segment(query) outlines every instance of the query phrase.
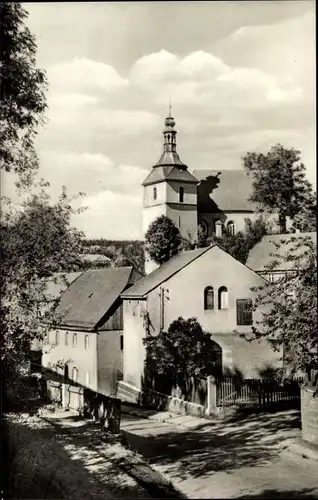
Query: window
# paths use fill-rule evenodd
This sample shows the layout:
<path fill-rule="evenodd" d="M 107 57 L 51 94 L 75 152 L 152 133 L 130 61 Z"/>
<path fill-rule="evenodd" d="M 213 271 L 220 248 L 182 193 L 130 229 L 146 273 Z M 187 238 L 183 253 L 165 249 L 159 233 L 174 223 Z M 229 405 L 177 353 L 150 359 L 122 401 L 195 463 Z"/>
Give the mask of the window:
<path fill-rule="evenodd" d="M 85 347 L 85 349 L 88 349 L 89 345 L 89 336 L 87 335 L 85 335 L 84 343 Z"/>
<path fill-rule="evenodd" d="M 214 294 L 213 287 L 209 286 L 210 287 L 206 287 L 204 291 L 204 309 L 207 310 L 213 310 L 214 308 Z"/>
<path fill-rule="evenodd" d="M 229 221 L 227 225 L 228 232 L 230 235 L 234 235 L 236 234 L 236 230 L 235 223 L 233 221 Z"/>
<path fill-rule="evenodd" d="M 216 237 L 222 237 L 222 225 L 221 221 L 216 221 L 215 226 L 215 233 Z"/>
<path fill-rule="evenodd" d="M 237 313 L 237 325 L 252 325 L 253 323 L 252 299 L 237 299 L 236 303 Z"/>
<path fill-rule="evenodd" d="M 156 200 L 157 200 L 157 189 L 155 186 L 153 189 L 153 199 Z"/>
<path fill-rule="evenodd" d="M 57 330 L 55 333 L 55 344 L 58 345 L 59 345 L 59 333 Z"/>
<path fill-rule="evenodd" d="M 86 372 L 85 375 L 85 385 L 88 386 L 89 386 L 90 380 L 90 376 L 89 372 Z"/>
<path fill-rule="evenodd" d="M 184 202 L 184 189 L 181 185 L 179 188 L 179 202 L 182 203 Z"/>
<path fill-rule="evenodd" d="M 77 344 L 77 334 L 75 333 L 73 333 L 73 337 L 72 342 L 73 347 L 75 347 Z"/>
<path fill-rule="evenodd" d="M 67 347 L 68 343 L 68 332 L 66 332 L 65 335 L 65 344 Z"/>
<path fill-rule="evenodd" d="M 270 283 L 273 283 L 275 281 L 274 276 L 274 274 L 273 273 L 269 273 L 267 277 L 267 278 Z"/>
<path fill-rule="evenodd" d="M 124 343 L 124 339 L 123 335 L 120 335 L 120 350 L 123 351 Z"/>
<path fill-rule="evenodd" d="M 72 372 L 72 379 L 75 383 L 77 381 L 78 377 L 78 369 L 75 367 L 73 367 Z"/>
<path fill-rule="evenodd" d="M 226 287 L 224 286 L 223 286 L 219 288 L 218 295 L 218 308 L 219 310 L 228 309 L 228 291 Z"/>

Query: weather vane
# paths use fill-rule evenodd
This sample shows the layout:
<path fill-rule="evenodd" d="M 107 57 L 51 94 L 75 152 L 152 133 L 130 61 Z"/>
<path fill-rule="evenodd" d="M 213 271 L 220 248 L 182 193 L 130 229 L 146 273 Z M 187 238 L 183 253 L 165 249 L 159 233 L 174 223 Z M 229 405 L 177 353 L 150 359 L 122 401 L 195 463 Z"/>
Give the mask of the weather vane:
<path fill-rule="evenodd" d="M 171 110 L 172 106 L 171 103 L 171 98 L 169 98 L 169 108 L 168 106 L 169 110 L 169 118 L 171 115 Z"/>

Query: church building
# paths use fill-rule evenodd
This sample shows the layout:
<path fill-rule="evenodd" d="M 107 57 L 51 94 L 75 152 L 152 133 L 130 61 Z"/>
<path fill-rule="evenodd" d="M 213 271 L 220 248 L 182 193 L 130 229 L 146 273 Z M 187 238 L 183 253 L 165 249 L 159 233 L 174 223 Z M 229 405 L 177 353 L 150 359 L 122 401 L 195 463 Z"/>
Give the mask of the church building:
<path fill-rule="evenodd" d="M 159 160 L 153 167 L 143 183 L 143 234 L 145 235 L 151 223 L 162 215 L 169 217 L 179 229 L 182 237 L 193 243 L 197 242 L 199 225 L 204 236 L 209 237 L 213 235 L 220 236 L 225 229 L 232 234 L 245 230 L 245 218 L 254 220 L 259 216 L 256 205 L 249 200 L 252 190 L 252 180 L 245 170 L 195 170 L 191 173 L 186 164 L 182 162 L 177 152 L 176 132 L 175 127 L 176 123 L 169 111 L 169 116 L 164 120 L 165 127 L 163 131 L 163 152 Z M 146 275 L 151 273 L 157 266 L 146 253 L 145 264 Z"/>

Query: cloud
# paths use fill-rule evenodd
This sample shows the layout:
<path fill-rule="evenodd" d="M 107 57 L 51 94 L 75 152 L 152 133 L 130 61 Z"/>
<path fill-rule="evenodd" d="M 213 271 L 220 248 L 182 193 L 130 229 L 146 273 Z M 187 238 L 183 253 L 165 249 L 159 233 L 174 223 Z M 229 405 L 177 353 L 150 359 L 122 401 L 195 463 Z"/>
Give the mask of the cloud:
<path fill-rule="evenodd" d="M 87 92 L 101 91 L 106 92 L 113 91 L 122 88 L 128 84 L 127 80 L 121 77 L 115 69 L 110 65 L 85 58 L 75 58 L 75 59 L 57 64 L 48 69 L 48 78 L 51 86 L 55 89 L 62 89 L 64 93 L 69 91 L 73 93 L 74 91 Z"/>
<path fill-rule="evenodd" d="M 69 22 L 65 28 L 63 43 L 66 49 L 47 56 L 56 63 L 48 68 L 49 92 L 48 125 L 39 135 L 37 148 L 41 156 L 41 173 L 51 181 L 54 192 L 65 183 L 74 194 L 79 191 L 87 192 L 90 209 L 78 219 L 87 232 L 125 238 L 141 230 L 141 194 L 140 183 L 161 154 L 163 121 L 171 97 L 173 114 L 177 122 L 178 151 L 182 160 L 191 168 L 241 168 L 241 157 L 246 151 L 263 150 L 279 141 L 288 147 L 292 146 L 301 149 L 311 180 L 315 179 L 314 46 L 314 12 L 300 6 L 292 12 L 280 2 L 263 7 L 262 16 L 259 8 L 252 9 L 243 2 L 229 15 L 217 6 L 218 20 L 198 23 L 182 31 L 182 43 L 177 43 L 176 28 L 156 31 L 149 29 L 150 7 L 137 9 L 144 16 L 137 30 L 124 22 L 121 40 L 114 42 L 115 30 L 108 36 L 98 14 L 91 18 L 85 42 L 66 46 L 69 35 Z M 115 6 L 110 10 L 121 18 L 125 15 Z M 175 16 L 179 29 L 184 27 L 179 18 Z M 56 40 L 55 31 L 48 48 L 52 51 L 52 40 Z M 142 29 L 147 24 L 147 37 Z M 190 19 L 195 10 L 189 8 Z M 169 7 L 167 19 L 172 16 Z M 112 229 L 113 218 L 116 227 Z"/>
<path fill-rule="evenodd" d="M 129 81 L 132 85 L 151 92 L 156 93 L 156 100 L 161 103 L 167 102 L 167 96 L 171 96 L 174 103 L 186 106 L 194 105 L 209 108 L 213 106 L 240 106 L 263 105 L 264 100 L 292 101 L 301 97 L 301 88 L 294 85 L 293 79 L 279 78 L 275 75 L 257 68 L 231 67 L 213 54 L 201 50 L 193 52 L 182 58 L 162 50 L 160 52 L 147 55 L 136 61 L 129 74 Z"/>
<path fill-rule="evenodd" d="M 86 234 L 87 238 L 96 238 L 105 237 L 111 239 L 124 239 L 128 237 L 134 239 L 138 239 L 142 238 L 141 225 L 141 219 L 142 197 L 141 192 L 134 196 L 131 195 L 114 193 L 110 191 L 104 191 L 92 196 L 84 198 L 82 205 L 88 208 L 81 213 L 81 214 L 74 216 L 73 223 Z"/>
<path fill-rule="evenodd" d="M 64 185 L 68 187 L 69 194 L 73 196 L 81 192 L 85 193 L 89 197 L 105 191 L 116 193 L 136 196 L 139 191 L 141 182 L 147 176 L 147 171 L 132 165 L 116 164 L 108 155 L 97 153 L 64 153 L 52 151 L 46 151 L 41 154 L 41 167 L 40 174 L 50 182 L 52 194 L 56 196 L 59 192 L 60 186 Z"/>

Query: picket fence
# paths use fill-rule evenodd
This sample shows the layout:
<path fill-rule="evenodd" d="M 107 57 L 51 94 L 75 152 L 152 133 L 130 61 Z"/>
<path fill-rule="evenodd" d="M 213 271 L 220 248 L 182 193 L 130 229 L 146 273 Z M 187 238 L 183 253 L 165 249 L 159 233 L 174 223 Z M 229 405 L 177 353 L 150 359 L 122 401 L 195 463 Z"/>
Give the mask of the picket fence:
<path fill-rule="evenodd" d="M 297 405 L 300 401 L 300 389 L 301 379 L 294 380 L 290 382 L 280 383 L 276 380 L 258 379 L 241 379 L 234 377 L 223 377 L 216 380 L 216 406 L 223 408 L 232 406 L 251 407 L 255 407 L 259 408 L 280 406 L 286 404 Z"/>

